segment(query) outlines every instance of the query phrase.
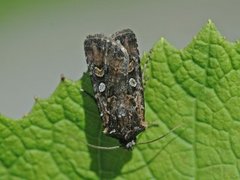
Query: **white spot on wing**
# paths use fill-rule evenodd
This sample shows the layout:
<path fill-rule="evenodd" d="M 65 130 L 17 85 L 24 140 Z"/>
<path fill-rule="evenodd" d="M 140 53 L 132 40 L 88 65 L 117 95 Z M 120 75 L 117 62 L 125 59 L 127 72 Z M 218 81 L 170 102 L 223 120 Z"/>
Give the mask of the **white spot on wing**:
<path fill-rule="evenodd" d="M 135 79 L 134 78 L 130 78 L 129 81 L 130 86 L 135 87 L 136 87 L 137 83 Z"/>
<path fill-rule="evenodd" d="M 106 88 L 105 84 L 102 82 L 100 83 L 98 88 L 100 92 L 104 92 Z"/>

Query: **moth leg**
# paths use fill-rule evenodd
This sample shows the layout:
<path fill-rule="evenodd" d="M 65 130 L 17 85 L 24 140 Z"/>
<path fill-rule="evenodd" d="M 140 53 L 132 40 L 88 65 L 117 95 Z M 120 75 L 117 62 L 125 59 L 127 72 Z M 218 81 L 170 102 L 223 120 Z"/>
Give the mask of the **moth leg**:
<path fill-rule="evenodd" d="M 90 93 L 87 91 L 81 88 L 80 91 L 81 92 L 85 93 L 87 95 L 95 101 L 96 101 L 95 97 Z"/>

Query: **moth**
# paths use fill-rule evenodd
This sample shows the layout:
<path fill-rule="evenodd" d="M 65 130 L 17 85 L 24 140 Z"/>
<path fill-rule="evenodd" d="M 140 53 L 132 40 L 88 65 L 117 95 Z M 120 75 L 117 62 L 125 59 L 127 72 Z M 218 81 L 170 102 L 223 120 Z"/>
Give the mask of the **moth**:
<path fill-rule="evenodd" d="M 87 65 L 93 87 L 94 95 L 103 124 L 103 133 L 119 140 L 120 146 L 115 146 L 112 148 L 117 148 L 122 147 L 129 150 L 136 144 L 137 135 L 145 130 L 147 126 L 144 116 L 145 113 L 143 85 L 138 46 L 136 36 L 132 30 L 128 29 L 124 29 L 124 30 L 117 32 L 110 37 L 107 37 L 102 34 L 88 35 L 84 43 L 84 47 Z M 99 148 L 99 146 L 89 145 L 93 147 Z"/>

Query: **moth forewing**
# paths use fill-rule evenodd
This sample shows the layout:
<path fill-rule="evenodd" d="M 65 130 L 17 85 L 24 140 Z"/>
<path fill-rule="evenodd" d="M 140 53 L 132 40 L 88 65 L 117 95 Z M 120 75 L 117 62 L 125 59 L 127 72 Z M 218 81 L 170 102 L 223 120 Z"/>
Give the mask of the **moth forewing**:
<path fill-rule="evenodd" d="M 106 125 L 109 120 L 109 113 L 107 109 L 107 98 L 105 94 L 106 94 L 106 80 L 107 76 L 106 74 L 108 67 L 106 63 L 106 57 L 105 57 L 107 52 L 106 49 L 108 38 L 101 34 L 97 34 L 95 35 L 89 35 L 85 41 L 84 44 L 86 59 L 88 65 L 88 69 L 93 87 L 94 95 L 95 98 L 97 103 L 101 118 L 103 121 L 103 126 L 107 126 Z"/>
<path fill-rule="evenodd" d="M 132 118 L 133 111 L 132 102 L 133 101 L 130 97 L 128 93 L 128 72 L 129 56 L 125 48 L 120 44 L 114 41 L 110 42 L 109 41 L 108 52 L 106 56 L 108 60 L 107 62 L 109 63 L 108 72 L 109 75 L 106 82 L 107 86 L 106 93 L 108 107 L 107 108 L 109 112 L 109 121 L 105 129 L 105 133 L 110 136 L 117 138 L 122 146 L 127 147 L 131 144 L 135 142 L 136 136 L 132 136 L 133 129 Z"/>
<path fill-rule="evenodd" d="M 129 29 L 125 29 L 125 30 L 120 31 L 112 35 L 112 38 L 123 45 L 127 51 L 129 55 L 128 76 L 128 94 L 133 97 L 136 104 L 135 107 L 137 114 L 137 118 L 134 119 L 136 126 L 137 131 L 142 132 L 145 128 L 147 123 L 145 122 L 144 113 L 145 115 L 144 100 L 143 86 L 142 79 L 142 75 L 140 63 L 140 59 L 139 54 L 137 41 L 136 36 L 133 32 L 133 31 Z"/>

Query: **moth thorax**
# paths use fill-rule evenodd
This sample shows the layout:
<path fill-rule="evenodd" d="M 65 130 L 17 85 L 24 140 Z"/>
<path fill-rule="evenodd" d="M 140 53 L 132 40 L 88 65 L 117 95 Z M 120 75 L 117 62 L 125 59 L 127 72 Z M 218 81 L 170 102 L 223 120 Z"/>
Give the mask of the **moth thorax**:
<path fill-rule="evenodd" d="M 136 87 L 137 83 L 135 79 L 134 78 L 130 78 L 129 81 L 130 86 L 135 87 Z"/>

